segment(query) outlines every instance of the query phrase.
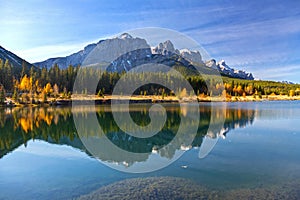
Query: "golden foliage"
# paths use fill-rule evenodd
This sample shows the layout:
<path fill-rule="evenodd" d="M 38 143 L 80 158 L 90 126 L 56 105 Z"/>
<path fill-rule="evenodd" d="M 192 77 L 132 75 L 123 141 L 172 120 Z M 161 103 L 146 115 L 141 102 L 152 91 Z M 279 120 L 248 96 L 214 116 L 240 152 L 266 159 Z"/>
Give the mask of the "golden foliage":
<path fill-rule="evenodd" d="M 19 121 L 21 128 L 25 131 L 23 132 L 29 133 L 27 132 L 33 130 L 33 126 L 32 119 L 30 118 L 25 118 L 23 117 L 19 119 Z"/>
<path fill-rule="evenodd" d="M 52 93 L 53 91 L 52 87 L 50 83 L 49 84 L 48 82 L 44 88 L 44 92 L 48 95 Z"/>
<path fill-rule="evenodd" d="M 33 78 L 28 78 L 26 74 L 21 80 L 19 85 L 19 89 L 25 91 L 29 91 L 31 87 L 32 79 Z"/>
<path fill-rule="evenodd" d="M 293 97 L 294 95 L 295 97 L 296 92 L 295 94 L 295 90 L 290 90 L 289 92 L 289 96 Z"/>
<path fill-rule="evenodd" d="M 47 112 L 43 109 L 38 109 L 38 111 L 36 112 L 32 112 L 32 110 L 26 111 L 28 112 L 21 113 L 21 116 L 18 121 L 18 126 L 16 127 L 20 126 L 22 130 L 26 133 L 27 133 L 30 131 L 34 130 L 34 128 L 39 128 L 42 122 L 46 123 L 49 127 L 51 125 L 55 116 L 53 113 Z"/>
<path fill-rule="evenodd" d="M 186 88 L 183 88 L 179 95 L 180 97 L 181 98 L 189 96 L 187 95 L 187 91 Z"/>

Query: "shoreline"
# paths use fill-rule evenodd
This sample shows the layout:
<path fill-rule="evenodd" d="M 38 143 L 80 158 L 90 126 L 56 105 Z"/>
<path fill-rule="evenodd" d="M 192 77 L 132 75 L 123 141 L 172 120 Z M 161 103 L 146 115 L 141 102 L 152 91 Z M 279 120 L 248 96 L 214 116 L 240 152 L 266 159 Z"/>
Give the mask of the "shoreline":
<path fill-rule="evenodd" d="M 51 106 L 63 106 L 72 105 L 73 102 L 78 105 L 92 104 L 101 105 L 105 105 L 109 104 L 113 101 L 120 104 L 128 102 L 133 103 L 183 103 L 206 102 L 254 102 L 277 101 L 300 101 L 300 96 L 295 96 L 291 97 L 286 95 L 262 95 L 260 99 L 258 95 L 256 97 L 252 96 L 226 97 L 228 98 L 217 96 L 219 97 L 201 96 L 196 97 L 198 98 L 192 97 L 184 97 L 179 99 L 175 96 L 166 96 L 166 97 L 150 95 L 146 96 L 141 95 L 127 96 L 115 96 L 109 95 L 102 97 L 95 95 L 72 95 L 71 99 L 61 98 L 49 98 L 49 101 L 42 103 L 41 102 L 32 104 L 30 103 L 24 104 L 26 103 L 14 103 L 11 98 L 5 98 L 7 99 L 5 104 L 0 105 L 0 107 L 21 107 L 28 106 L 26 107 L 42 106 L 46 107 Z"/>

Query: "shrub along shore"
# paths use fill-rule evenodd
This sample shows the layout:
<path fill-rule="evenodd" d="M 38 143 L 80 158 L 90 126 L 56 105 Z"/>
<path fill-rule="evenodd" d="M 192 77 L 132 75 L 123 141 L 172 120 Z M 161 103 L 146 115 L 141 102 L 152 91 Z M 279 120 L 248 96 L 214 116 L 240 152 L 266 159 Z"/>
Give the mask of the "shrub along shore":
<path fill-rule="evenodd" d="M 72 105 L 72 102 L 78 105 L 87 105 L 94 104 L 98 105 L 105 104 L 111 104 L 112 100 L 117 103 L 124 103 L 128 101 L 131 103 L 176 103 L 181 102 L 192 103 L 197 101 L 200 102 L 250 102 L 273 101 L 289 101 L 300 100 L 300 96 L 276 95 L 268 95 L 236 96 L 230 97 L 226 96 L 212 96 L 214 97 L 204 95 L 194 96 L 193 97 L 189 96 L 182 97 L 170 96 L 141 95 L 125 96 L 120 96 L 104 95 L 100 97 L 97 95 L 73 95 L 67 99 L 62 96 L 56 97 L 50 97 L 45 101 L 42 99 L 36 99 L 32 101 L 24 102 L 16 102 L 10 97 L 6 97 L 5 101 L 0 104 L 0 106 L 4 107 L 25 106 L 53 106 Z"/>

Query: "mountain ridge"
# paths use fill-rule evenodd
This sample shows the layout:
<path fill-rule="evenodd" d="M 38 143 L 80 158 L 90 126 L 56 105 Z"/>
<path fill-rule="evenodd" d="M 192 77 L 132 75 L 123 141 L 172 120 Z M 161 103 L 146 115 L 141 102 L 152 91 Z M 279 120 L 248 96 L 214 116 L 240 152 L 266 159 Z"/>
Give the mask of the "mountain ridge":
<path fill-rule="evenodd" d="M 230 67 L 226 64 L 224 60 L 217 62 L 213 59 L 208 61 L 203 61 L 200 52 L 187 49 L 176 49 L 171 41 L 167 40 L 158 44 L 157 46 L 150 46 L 145 39 L 131 36 L 129 33 L 123 33 L 117 37 L 101 40 L 96 43 L 89 44 L 79 51 L 64 57 L 57 57 L 38 62 L 32 64 L 0 46 L 0 59 L 4 60 L 9 60 L 12 65 L 21 70 L 24 64 L 28 70 L 33 66 L 40 68 L 45 68 L 49 69 L 56 64 L 63 69 L 67 68 L 69 65 L 78 66 L 91 64 L 99 62 L 99 58 L 109 69 L 109 71 L 115 71 L 119 72 L 124 71 L 128 71 L 132 69 L 133 65 L 144 64 L 143 62 L 166 64 L 170 66 L 179 64 L 189 69 L 193 66 L 200 66 L 203 70 L 201 72 L 209 71 L 210 69 L 217 70 L 223 75 L 235 78 L 254 80 L 253 74 L 241 70 L 237 70 Z"/>
<path fill-rule="evenodd" d="M 1 46 L 0 47 L 0 59 L 4 61 L 4 63 L 7 59 L 14 67 L 21 69 L 22 69 L 22 65 L 26 66 L 28 68 L 32 67 L 32 64 L 28 62 L 24 59 L 18 56 L 12 52 L 8 50 Z"/>
<path fill-rule="evenodd" d="M 158 44 L 157 46 L 151 47 L 145 39 L 134 37 L 127 33 L 124 33 L 119 36 L 112 38 L 101 40 L 97 43 L 89 44 L 82 50 L 65 57 L 50 58 L 44 61 L 34 63 L 36 66 L 49 68 L 56 64 L 57 64 L 62 68 L 66 68 L 70 65 L 77 66 L 82 64 L 87 65 L 95 63 L 100 60 L 105 63 L 110 63 L 110 71 L 116 71 L 120 72 L 122 70 L 127 71 L 132 68 L 132 62 L 137 63 L 136 60 L 140 59 L 152 57 L 156 59 L 155 55 L 162 55 L 168 57 L 176 54 L 183 58 L 191 63 L 186 63 L 186 66 L 193 65 L 203 66 L 219 70 L 220 73 L 226 76 L 250 80 L 254 79 L 252 74 L 241 70 L 237 70 L 230 67 L 222 60 L 217 63 L 214 59 L 204 62 L 199 51 L 194 51 L 187 49 L 176 49 L 171 41 L 167 40 Z M 122 54 L 126 54 L 129 53 L 126 57 Z M 123 60 L 118 59 L 120 56 Z M 134 52 L 131 54 L 128 52 Z"/>

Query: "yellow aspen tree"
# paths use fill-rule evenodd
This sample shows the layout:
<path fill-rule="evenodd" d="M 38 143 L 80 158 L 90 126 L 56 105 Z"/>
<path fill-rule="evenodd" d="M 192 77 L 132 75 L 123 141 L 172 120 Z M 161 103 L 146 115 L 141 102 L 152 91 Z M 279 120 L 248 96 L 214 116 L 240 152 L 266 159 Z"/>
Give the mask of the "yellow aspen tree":
<path fill-rule="evenodd" d="M 49 84 L 48 82 L 44 88 L 44 92 L 48 95 L 50 95 L 53 91 L 52 87 L 50 83 Z"/>
<path fill-rule="evenodd" d="M 30 79 L 26 76 L 28 75 L 24 75 L 24 76 L 21 80 L 20 82 L 19 89 L 25 91 L 29 91 L 30 89 Z"/>

